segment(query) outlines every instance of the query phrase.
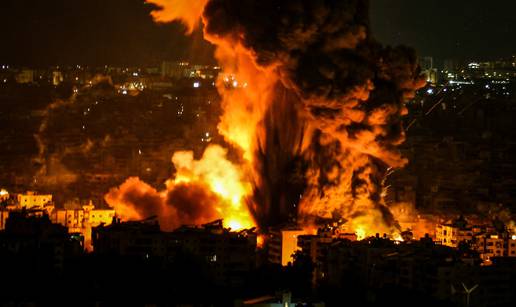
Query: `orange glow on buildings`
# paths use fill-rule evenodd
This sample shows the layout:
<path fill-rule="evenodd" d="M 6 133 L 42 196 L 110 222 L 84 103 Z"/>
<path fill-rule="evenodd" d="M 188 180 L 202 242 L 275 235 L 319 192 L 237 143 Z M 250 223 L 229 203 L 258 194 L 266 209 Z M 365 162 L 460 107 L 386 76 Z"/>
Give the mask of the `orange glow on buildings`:
<path fill-rule="evenodd" d="M 294 229 L 283 229 L 275 231 L 271 231 L 268 244 L 269 250 L 269 261 L 272 263 L 281 264 L 282 266 L 286 266 L 290 263 L 294 262 L 293 254 L 301 248 L 298 245 L 298 236 L 307 234 L 305 230 L 298 229 L 292 228 Z"/>
<path fill-rule="evenodd" d="M 101 225 L 110 225 L 115 215 L 115 210 L 111 209 L 96 209 L 90 200 L 89 204 L 76 209 L 55 209 L 50 216 L 53 223 L 61 224 L 67 228 L 69 233 L 80 233 L 84 239 L 84 248 L 90 252 L 92 249 L 92 228 Z"/>

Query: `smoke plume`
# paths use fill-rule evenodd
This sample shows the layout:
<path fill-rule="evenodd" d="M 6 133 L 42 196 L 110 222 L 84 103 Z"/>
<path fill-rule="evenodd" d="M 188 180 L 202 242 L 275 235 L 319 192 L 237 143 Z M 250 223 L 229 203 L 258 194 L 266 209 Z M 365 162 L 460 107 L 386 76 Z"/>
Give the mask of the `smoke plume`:
<path fill-rule="evenodd" d="M 163 192 L 158 192 L 157 190 L 135 177 L 130 177 L 118 188 L 112 189 L 106 196 L 106 201 L 114 206 L 119 217 L 125 220 L 138 220 L 153 216 L 157 216 L 162 228 L 169 230 L 175 229 L 183 224 L 198 224 L 207 223 L 219 217 L 213 205 L 220 202 L 219 197 L 208 189 L 200 184 L 196 183 L 182 183 L 175 185 L 168 190 Z"/>
<path fill-rule="evenodd" d="M 382 181 L 387 169 L 402 167 L 406 162 L 396 147 L 405 140 L 400 118 L 408 112 L 404 105 L 425 82 L 420 78 L 415 53 L 406 47 L 385 48 L 373 39 L 369 29 L 368 2 L 361 0 L 336 1 L 322 0 L 294 0 L 272 1 L 224 0 L 192 1 L 151 1 L 165 8 L 154 15 L 160 21 L 181 19 L 191 28 L 200 17 L 204 25 L 204 38 L 216 46 L 215 56 L 225 71 L 218 83 L 224 112 L 218 130 L 230 144 L 242 150 L 245 161 L 242 166 L 253 185 L 253 199 L 248 206 L 259 226 L 265 227 L 282 223 L 295 216 L 302 225 L 316 224 L 323 220 L 346 220 L 350 228 L 367 234 L 378 232 L 396 232 L 396 222 L 381 198 Z M 199 11 L 199 3 L 205 4 Z"/>

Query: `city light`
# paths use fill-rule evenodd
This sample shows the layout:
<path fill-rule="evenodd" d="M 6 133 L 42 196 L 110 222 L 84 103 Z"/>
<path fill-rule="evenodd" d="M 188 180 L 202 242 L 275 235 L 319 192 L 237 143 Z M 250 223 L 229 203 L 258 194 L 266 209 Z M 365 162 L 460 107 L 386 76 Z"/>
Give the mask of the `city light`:
<path fill-rule="evenodd" d="M 13 305 L 95 305 L 232 306 L 514 306 L 516 294 L 512 287 L 516 277 L 516 144 L 516 53 L 516 24 L 513 18 L 516 2 L 468 1 L 466 14 L 448 14 L 464 11 L 465 5 L 453 0 L 436 6 L 418 2 L 408 6 L 393 1 L 313 1 L 141 0 L 112 3 L 93 1 L 11 1 L 2 18 L 5 30 L 0 67 L 0 112 L 2 155 L 0 162 L 0 256 L 2 263 L 1 300 Z M 71 301 L 65 294 L 76 293 Z"/>

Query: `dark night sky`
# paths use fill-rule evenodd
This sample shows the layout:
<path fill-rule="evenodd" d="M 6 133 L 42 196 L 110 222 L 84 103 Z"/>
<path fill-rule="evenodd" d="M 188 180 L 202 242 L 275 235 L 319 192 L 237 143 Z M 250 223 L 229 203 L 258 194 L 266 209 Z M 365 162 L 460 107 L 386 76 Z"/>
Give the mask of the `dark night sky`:
<path fill-rule="evenodd" d="M 428 1 L 410 0 L 371 0 L 373 29 L 378 40 L 390 44 L 405 44 L 416 48 L 419 54 L 433 56 L 439 59 L 452 58 L 483 58 L 502 57 L 516 53 L 516 1 L 512 0 L 432 0 Z"/>
<path fill-rule="evenodd" d="M 148 13 L 152 7 L 139 0 L 0 0 L 0 35 L 2 42 L 0 50 L 0 62 L 25 65 L 73 64 L 77 63 L 98 65 L 111 64 L 130 65 L 155 64 L 164 59 L 189 59 L 195 61 L 206 57 L 211 52 L 197 35 L 197 39 L 186 38 L 182 33 L 184 28 L 176 23 L 169 25 L 155 25 Z M 428 1 L 406 0 L 371 0 L 373 31 L 378 40 L 391 45 L 404 44 L 415 47 L 420 55 L 431 55 L 437 58 L 477 58 L 506 56 L 516 52 L 516 31 L 514 13 L 516 9 L 516 0 L 436 0 Z"/>
<path fill-rule="evenodd" d="M 155 24 L 149 14 L 152 6 L 144 3 L 144 0 L 0 0 L 0 36 L 2 40 L 0 51 L 0 63 L 10 63 L 24 65 L 79 64 L 103 65 L 107 64 L 122 65 L 156 64 L 163 59 L 187 58 L 193 53 L 194 60 L 207 57 L 204 53 L 211 54 L 209 48 L 199 35 L 194 39 L 184 36 L 184 27 L 178 23 L 163 25 Z"/>

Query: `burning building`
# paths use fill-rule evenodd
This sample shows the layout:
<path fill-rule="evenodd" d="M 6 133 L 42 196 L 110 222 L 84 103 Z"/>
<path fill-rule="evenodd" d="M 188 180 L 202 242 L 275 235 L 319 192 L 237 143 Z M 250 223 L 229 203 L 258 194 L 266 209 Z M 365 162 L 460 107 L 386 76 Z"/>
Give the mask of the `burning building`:
<path fill-rule="evenodd" d="M 383 200 L 383 180 L 388 170 L 404 166 L 406 162 L 396 147 L 405 140 L 400 118 L 407 113 L 404 103 L 413 98 L 417 89 L 424 85 L 414 52 L 406 47 L 385 48 L 375 41 L 370 32 L 368 1 L 252 1 L 218 0 L 172 1 L 148 0 L 161 8 L 152 14 L 160 23 L 180 19 L 192 33 L 201 19 L 204 38 L 216 47 L 215 56 L 223 70 L 216 84 L 223 110 L 218 129 L 227 144 L 209 146 L 201 160 L 195 160 L 190 153 L 176 153 L 172 159 L 177 171 L 175 177 L 168 181 L 166 191 L 158 191 L 134 178 L 107 194 L 106 200 L 127 218 L 141 218 L 150 212 L 158 214 L 162 222 L 176 226 L 182 223 L 206 222 L 215 218 L 224 218 L 226 226 L 240 228 L 255 225 L 263 229 L 284 223 L 294 218 L 303 229 L 339 220 L 349 230 L 365 236 L 379 232 L 394 235 L 400 232 L 396 220 Z M 230 162 L 224 147 L 239 153 Z"/>

